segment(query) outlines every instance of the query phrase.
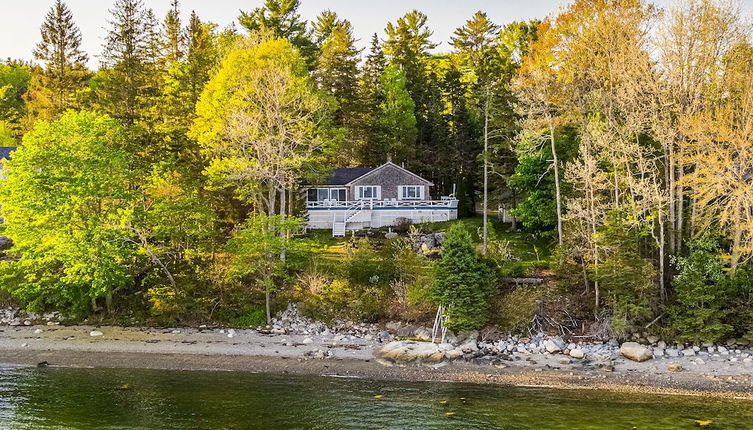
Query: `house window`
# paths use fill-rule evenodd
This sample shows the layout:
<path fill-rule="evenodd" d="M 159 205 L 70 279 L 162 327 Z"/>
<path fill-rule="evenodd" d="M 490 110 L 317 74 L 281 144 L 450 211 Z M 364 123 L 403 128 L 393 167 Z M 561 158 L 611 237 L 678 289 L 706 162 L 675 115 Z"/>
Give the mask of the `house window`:
<path fill-rule="evenodd" d="M 405 200 L 419 200 L 423 198 L 423 192 L 424 186 L 399 186 L 399 193 L 400 199 Z"/>
<path fill-rule="evenodd" d="M 323 201 L 327 200 L 346 201 L 346 189 L 342 188 L 314 188 L 308 190 L 308 201 Z"/>
<path fill-rule="evenodd" d="M 356 186 L 356 192 L 359 199 L 380 199 L 380 186 Z"/>

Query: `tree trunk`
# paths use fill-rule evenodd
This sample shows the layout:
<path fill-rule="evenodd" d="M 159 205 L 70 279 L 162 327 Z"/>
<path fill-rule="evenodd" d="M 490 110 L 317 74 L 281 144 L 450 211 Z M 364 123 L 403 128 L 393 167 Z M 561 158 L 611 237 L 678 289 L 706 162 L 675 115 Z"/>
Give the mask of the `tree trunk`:
<path fill-rule="evenodd" d="M 665 281 L 666 277 L 665 260 L 665 245 L 666 247 L 664 220 L 660 213 L 658 218 L 659 228 L 659 255 L 660 277 L 660 299 L 662 304 L 666 303 L 666 299 L 667 297 Z"/>
<path fill-rule="evenodd" d="M 676 208 L 676 191 L 675 168 L 674 151 L 671 144 L 668 150 L 668 173 L 669 171 L 667 188 L 669 191 L 669 228 L 670 226 L 669 235 L 669 247 L 670 254 L 675 255 L 675 248 Z"/>
<path fill-rule="evenodd" d="M 557 213 L 558 244 L 561 246 L 563 242 L 562 214 L 561 203 L 561 195 L 559 173 L 558 160 L 555 142 L 555 131 L 552 119 L 551 117 L 548 118 L 550 137 L 551 149 L 553 157 L 553 161 L 555 180 L 556 203 Z"/>
<path fill-rule="evenodd" d="M 743 234 L 742 221 L 742 216 L 744 212 L 742 207 L 739 207 L 736 216 L 737 218 L 734 223 L 735 227 L 733 238 L 730 266 L 730 275 L 734 275 L 739 263 L 741 254 L 740 249 Z"/>
<path fill-rule="evenodd" d="M 267 326 L 271 326 L 271 310 L 270 287 L 268 282 L 265 288 L 265 304 L 266 318 Z"/>
<path fill-rule="evenodd" d="M 675 237 L 676 243 L 674 248 L 677 252 L 681 252 L 682 247 L 684 214 L 684 190 L 683 185 L 678 185 L 677 190 L 677 201 L 676 230 Z M 677 169 L 677 183 L 682 184 L 683 170 L 681 166 Z"/>
<path fill-rule="evenodd" d="M 484 145 L 483 192 L 483 235 L 482 254 L 486 256 L 488 247 L 488 136 L 489 104 L 489 90 L 487 89 L 486 101 L 484 111 Z"/>

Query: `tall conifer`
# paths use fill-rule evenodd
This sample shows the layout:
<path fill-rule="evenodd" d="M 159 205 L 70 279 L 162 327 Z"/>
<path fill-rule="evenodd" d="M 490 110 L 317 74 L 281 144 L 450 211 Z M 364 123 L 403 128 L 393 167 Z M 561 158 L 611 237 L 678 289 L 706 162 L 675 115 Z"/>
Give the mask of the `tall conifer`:
<path fill-rule="evenodd" d="M 49 10 L 41 27 L 41 40 L 36 46 L 33 52 L 35 58 L 43 63 L 43 67 L 36 69 L 30 84 L 29 94 L 27 98 L 29 115 L 35 120 L 42 119 L 55 119 L 66 109 L 76 106 L 76 93 L 85 86 L 90 73 L 85 65 L 89 58 L 81 48 L 81 32 L 73 20 L 73 16 L 67 5 L 61 0 L 56 0 L 54 4 Z"/>

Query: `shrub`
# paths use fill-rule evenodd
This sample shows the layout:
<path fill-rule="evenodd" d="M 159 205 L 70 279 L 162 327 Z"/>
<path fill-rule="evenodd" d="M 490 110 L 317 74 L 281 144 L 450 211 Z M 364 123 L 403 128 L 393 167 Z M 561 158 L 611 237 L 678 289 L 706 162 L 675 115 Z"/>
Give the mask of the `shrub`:
<path fill-rule="evenodd" d="M 361 286 L 376 285 L 387 286 L 394 277 L 394 265 L 392 259 L 385 259 L 378 253 L 367 239 L 363 239 L 358 242 L 355 250 L 350 253 L 345 263 L 345 276 L 350 283 Z"/>
<path fill-rule="evenodd" d="M 242 315 L 233 319 L 232 321 L 232 325 L 238 327 L 251 327 L 262 326 L 266 324 L 266 313 L 264 307 L 260 308 L 253 308 L 248 310 Z"/>
<path fill-rule="evenodd" d="M 612 307 L 612 329 L 619 335 L 623 336 L 632 331 L 638 325 L 642 325 L 651 320 L 654 314 L 651 304 L 656 302 L 657 295 L 658 274 L 650 260 L 642 257 L 640 253 L 641 239 L 649 234 L 648 230 L 639 224 L 629 221 L 625 213 L 621 211 L 614 211 L 610 213 L 607 221 L 596 237 L 602 255 L 602 262 L 597 268 L 593 268 L 593 278 L 600 282 L 605 302 Z"/>
<path fill-rule="evenodd" d="M 501 330 L 512 333 L 522 333 L 529 329 L 537 308 L 536 301 L 541 295 L 537 289 L 529 286 L 516 287 L 505 293 L 495 296 L 492 302 L 493 313 L 490 321 Z"/>
<path fill-rule="evenodd" d="M 679 273 L 674 277 L 673 284 L 676 295 L 675 303 L 670 307 L 671 326 L 678 333 L 681 340 L 697 342 L 706 341 L 717 341 L 722 339 L 732 331 L 733 327 L 723 322 L 730 311 L 726 310 L 728 293 L 724 289 L 730 284 L 724 280 L 724 265 L 720 255 L 720 248 L 717 240 L 708 236 L 694 241 L 689 244 L 690 251 L 688 256 L 674 259 L 673 262 Z"/>
<path fill-rule="evenodd" d="M 447 327 L 454 330 L 474 329 L 479 327 L 487 321 L 488 301 L 492 290 L 488 268 L 477 253 L 470 235 L 461 224 L 455 224 L 449 231 L 443 243 L 442 257 L 437 264 L 436 277 L 432 293 L 435 302 L 445 308 L 446 323 Z"/>

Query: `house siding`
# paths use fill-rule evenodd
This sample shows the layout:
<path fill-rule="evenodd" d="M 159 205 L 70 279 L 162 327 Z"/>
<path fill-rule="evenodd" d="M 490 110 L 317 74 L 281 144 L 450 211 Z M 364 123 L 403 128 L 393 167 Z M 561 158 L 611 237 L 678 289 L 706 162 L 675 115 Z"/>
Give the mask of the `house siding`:
<path fill-rule="evenodd" d="M 390 199 L 399 199 L 398 192 L 398 187 L 402 185 L 414 185 L 423 186 L 423 192 L 424 198 L 429 198 L 429 191 L 428 182 L 393 165 L 388 165 L 381 168 L 353 181 L 348 190 L 348 196 L 353 199 L 357 199 L 357 195 L 356 190 L 358 186 L 367 186 L 372 185 L 381 186 L 381 199 L 385 200 Z"/>

